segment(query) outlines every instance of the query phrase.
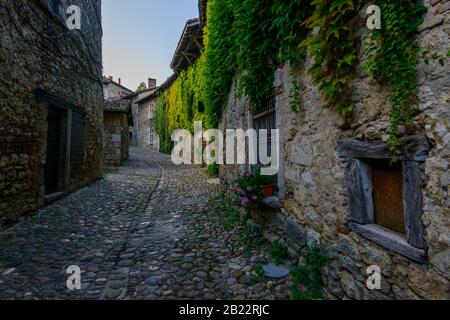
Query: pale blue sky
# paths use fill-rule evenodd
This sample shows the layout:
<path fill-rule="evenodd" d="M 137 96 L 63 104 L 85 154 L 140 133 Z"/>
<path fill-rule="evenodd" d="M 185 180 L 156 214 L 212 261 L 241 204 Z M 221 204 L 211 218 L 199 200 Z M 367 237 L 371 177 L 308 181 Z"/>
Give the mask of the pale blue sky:
<path fill-rule="evenodd" d="M 105 76 L 113 76 L 116 81 L 120 76 L 123 85 L 135 90 L 140 82 L 145 81 L 150 77 L 157 79 L 158 85 L 165 81 L 172 73 L 170 64 L 179 39 L 187 20 L 198 17 L 198 0 L 102 0 L 103 26 L 103 52 L 104 72 Z"/>

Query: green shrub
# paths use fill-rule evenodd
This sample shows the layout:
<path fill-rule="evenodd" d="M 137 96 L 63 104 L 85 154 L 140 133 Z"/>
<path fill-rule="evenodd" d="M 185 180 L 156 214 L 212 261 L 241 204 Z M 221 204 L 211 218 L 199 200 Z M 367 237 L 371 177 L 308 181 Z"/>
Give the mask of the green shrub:
<path fill-rule="evenodd" d="M 219 167 L 217 163 L 215 162 L 211 163 L 213 164 L 208 165 L 207 170 L 207 174 L 212 177 L 217 177 L 219 173 Z"/>
<path fill-rule="evenodd" d="M 320 254 L 320 250 L 317 248 L 307 249 L 305 260 L 305 265 L 295 268 L 291 273 L 293 280 L 291 284 L 291 288 L 292 298 L 295 300 L 311 300 L 322 299 L 324 298 L 323 291 L 324 284 L 322 274 L 322 270 L 327 264 L 329 260 L 328 258 Z"/>

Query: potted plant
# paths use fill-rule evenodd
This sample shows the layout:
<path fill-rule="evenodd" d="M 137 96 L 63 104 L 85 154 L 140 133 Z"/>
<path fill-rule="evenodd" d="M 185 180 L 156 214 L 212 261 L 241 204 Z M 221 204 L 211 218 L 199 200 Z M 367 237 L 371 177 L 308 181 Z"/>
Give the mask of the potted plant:
<path fill-rule="evenodd" d="M 261 169 L 257 168 L 254 173 L 256 181 L 256 183 L 261 191 L 263 198 L 265 198 L 273 196 L 274 192 L 274 187 L 273 183 L 272 178 L 271 176 L 261 175 Z"/>
<path fill-rule="evenodd" d="M 237 180 L 237 184 L 236 193 L 239 199 L 242 206 L 247 209 L 247 212 L 250 213 L 256 222 L 260 221 L 261 219 L 259 204 L 264 198 L 269 197 L 273 195 L 273 184 L 271 184 L 271 179 L 267 176 L 262 176 L 259 169 L 248 172 L 241 177 Z"/>

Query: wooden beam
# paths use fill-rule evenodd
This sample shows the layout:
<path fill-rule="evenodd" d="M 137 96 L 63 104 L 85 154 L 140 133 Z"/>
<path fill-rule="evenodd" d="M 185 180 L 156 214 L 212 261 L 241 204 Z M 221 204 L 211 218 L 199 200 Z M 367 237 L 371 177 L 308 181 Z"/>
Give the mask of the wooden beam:
<path fill-rule="evenodd" d="M 203 46 L 200 44 L 199 37 L 193 36 L 191 36 L 191 38 L 197 46 L 200 51 L 204 50 L 203 49 Z"/>
<path fill-rule="evenodd" d="M 192 65 L 192 63 L 188 56 L 185 52 L 182 52 L 182 54 L 187 61 L 188 61 L 189 65 Z"/>
<path fill-rule="evenodd" d="M 418 262 L 421 263 L 426 263 L 426 251 L 422 249 L 415 248 L 408 243 L 405 238 L 401 236 L 401 235 L 386 229 L 378 225 L 373 224 L 369 225 L 362 225 L 355 223 L 349 223 L 349 228 L 353 231 L 365 238 L 372 241 L 385 248 L 396 253 Z"/>
<path fill-rule="evenodd" d="M 364 141 L 353 139 L 338 141 L 337 152 L 339 157 L 346 158 L 386 159 L 392 158 L 394 155 L 387 143 L 381 142 Z M 400 139 L 400 143 L 402 144 L 402 155 L 396 158 L 399 160 L 425 161 L 427 159 L 430 148 L 427 137 L 423 134 L 420 135 L 410 136 Z"/>
<path fill-rule="evenodd" d="M 424 228 L 422 221 L 422 213 L 421 174 L 420 164 L 418 162 L 410 161 L 405 161 L 402 166 L 403 168 L 403 201 L 405 221 L 406 236 L 409 244 L 420 249 L 425 249 Z"/>
<path fill-rule="evenodd" d="M 360 160 L 356 159 L 352 159 L 347 169 L 348 206 L 350 221 L 362 224 L 370 224 L 374 223 L 374 211 L 373 196 L 372 173 L 371 169 L 367 164 Z"/>

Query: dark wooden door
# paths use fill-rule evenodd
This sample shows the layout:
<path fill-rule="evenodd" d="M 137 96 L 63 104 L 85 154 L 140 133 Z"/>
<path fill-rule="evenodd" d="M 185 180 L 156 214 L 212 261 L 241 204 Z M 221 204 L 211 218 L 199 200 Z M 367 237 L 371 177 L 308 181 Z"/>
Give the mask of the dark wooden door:
<path fill-rule="evenodd" d="M 45 185 L 46 195 L 54 193 L 58 191 L 59 176 L 60 168 L 60 155 L 61 133 L 61 114 L 58 109 L 51 107 L 50 106 L 47 120 L 48 122 L 47 148 L 45 168 L 45 174 L 44 172 L 45 181 Z"/>

